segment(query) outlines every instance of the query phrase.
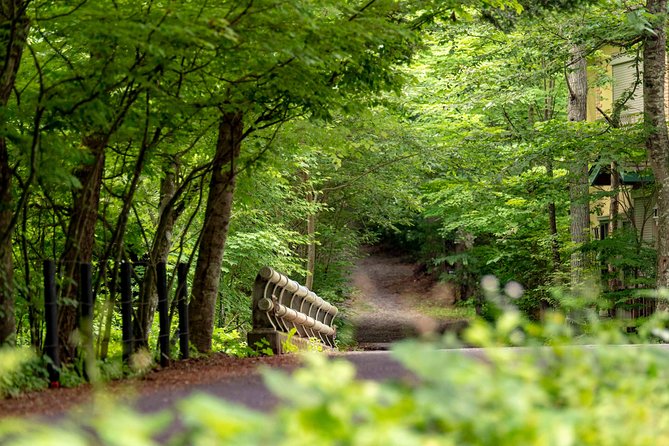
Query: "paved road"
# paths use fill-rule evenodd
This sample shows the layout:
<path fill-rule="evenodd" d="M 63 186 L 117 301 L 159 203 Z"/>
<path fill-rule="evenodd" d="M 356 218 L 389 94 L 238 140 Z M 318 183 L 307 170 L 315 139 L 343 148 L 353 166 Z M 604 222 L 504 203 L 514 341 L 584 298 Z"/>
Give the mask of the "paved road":
<path fill-rule="evenodd" d="M 170 407 L 179 400 L 191 394 L 200 392 L 219 397 L 232 402 L 240 404 L 252 409 L 262 411 L 271 411 L 279 401 L 265 386 L 259 373 L 253 373 L 246 375 L 230 377 L 222 381 L 198 385 L 176 391 L 157 392 L 143 397 L 135 404 L 140 411 L 151 412 Z M 368 351 L 337 354 L 335 358 L 343 358 L 351 362 L 356 366 L 358 378 L 381 381 L 407 378 L 412 375 L 392 358 L 389 351 Z M 293 365 L 284 368 L 288 373 L 297 366 Z"/>
<path fill-rule="evenodd" d="M 217 382 L 200 385 L 174 392 L 160 392 L 152 394 L 137 402 L 136 407 L 142 411 L 150 412 L 170 407 L 177 401 L 193 393 L 201 392 L 222 398 L 228 401 L 240 404 L 252 409 L 262 411 L 271 411 L 278 402 L 277 398 L 271 394 L 265 386 L 259 373 L 254 373 L 246 375 L 233 377 Z M 392 358 L 390 351 L 366 351 L 337 354 L 335 358 L 343 358 L 351 362 L 356 366 L 358 378 L 378 381 L 412 379 L 413 375 Z M 467 349 L 435 351 L 435 354 L 451 355 L 456 354 L 463 354 L 484 360 L 486 353 L 486 349 L 472 348 Z M 637 345 L 613 346 L 607 348 L 637 348 L 642 347 Z M 597 346 L 574 346 L 573 349 L 584 349 L 603 348 Z M 520 353 L 531 350 L 524 348 L 504 348 Z M 652 346 L 669 352 L 669 344 Z M 297 366 L 293 365 L 283 369 L 289 372 Z"/>

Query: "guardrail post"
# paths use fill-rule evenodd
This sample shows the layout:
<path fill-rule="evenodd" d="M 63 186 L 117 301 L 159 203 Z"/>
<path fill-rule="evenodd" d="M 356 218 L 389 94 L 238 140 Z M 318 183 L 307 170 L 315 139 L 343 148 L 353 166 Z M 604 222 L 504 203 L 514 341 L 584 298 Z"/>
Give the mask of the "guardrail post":
<path fill-rule="evenodd" d="M 159 325 L 159 339 L 160 361 L 161 367 L 167 367 L 170 363 L 169 327 L 169 323 L 167 289 L 167 282 L 166 265 L 163 261 L 156 265 L 156 272 L 158 299 Z"/>
<path fill-rule="evenodd" d="M 188 264 L 184 263 L 179 263 L 177 267 L 178 273 L 178 285 L 177 292 L 179 321 L 179 337 L 180 353 L 181 359 L 189 359 L 189 332 L 188 317 L 187 286 Z"/>
<path fill-rule="evenodd" d="M 55 276 L 56 267 L 54 261 L 46 259 L 43 263 L 44 289 L 45 317 L 46 332 L 44 346 L 44 353 L 50 360 L 47 368 L 49 377 L 50 387 L 59 387 L 60 373 L 59 347 L 58 343 L 57 328 L 58 309 Z"/>
<path fill-rule="evenodd" d="M 127 262 L 123 262 L 121 265 L 121 305 L 122 327 L 122 355 L 123 361 L 127 363 L 133 351 L 134 345 L 134 338 L 132 316 L 132 299 L 131 276 L 131 265 Z"/>

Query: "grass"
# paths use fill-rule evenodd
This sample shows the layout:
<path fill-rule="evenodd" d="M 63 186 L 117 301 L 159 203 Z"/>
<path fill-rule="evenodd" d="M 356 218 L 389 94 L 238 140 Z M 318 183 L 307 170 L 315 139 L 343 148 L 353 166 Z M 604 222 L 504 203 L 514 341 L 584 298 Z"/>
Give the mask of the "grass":
<path fill-rule="evenodd" d="M 472 306 L 439 306 L 428 303 L 421 303 L 416 308 L 417 311 L 426 316 L 442 320 L 470 320 L 474 319 L 476 315 L 475 308 Z"/>

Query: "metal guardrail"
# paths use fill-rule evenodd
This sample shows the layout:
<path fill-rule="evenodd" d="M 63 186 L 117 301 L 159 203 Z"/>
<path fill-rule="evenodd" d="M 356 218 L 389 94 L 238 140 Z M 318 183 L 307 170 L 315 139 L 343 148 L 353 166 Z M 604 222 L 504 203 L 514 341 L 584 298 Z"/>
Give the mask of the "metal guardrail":
<path fill-rule="evenodd" d="M 248 335 L 249 345 L 253 346 L 264 338 L 275 353 L 281 353 L 283 349 L 281 343 L 294 327 L 296 336 L 305 340 L 314 339 L 328 347 L 335 348 L 336 330 L 332 323 L 338 312 L 336 307 L 319 297 L 311 290 L 269 267 L 265 267 L 260 270 L 254 285 L 252 306 L 253 314 L 253 330 Z"/>

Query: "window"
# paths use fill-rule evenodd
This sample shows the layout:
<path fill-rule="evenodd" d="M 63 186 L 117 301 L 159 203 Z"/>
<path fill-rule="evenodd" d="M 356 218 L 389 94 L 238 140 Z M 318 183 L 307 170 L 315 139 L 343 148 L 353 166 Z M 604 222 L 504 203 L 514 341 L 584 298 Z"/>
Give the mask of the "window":
<path fill-rule="evenodd" d="M 614 103 L 622 97 L 627 96 L 634 89 L 633 96 L 627 100 L 622 116 L 628 116 L 643 113 L 643 86 L 640 82 L 642 73 L 642 63 L 637 61 L 635 57 L 622 53 L 613 57 L 611 62 L 612 68 L 613 85 L 612 87 Z M 629 118 L 626 122 L 630 122 Z"/>
<path fill-rule="evenodd" d="M 609 223 L 608 221 L 606 222 L 601 222 L 600 225 L 599 231 L 599 235 L 598 239 L 603 240 L 607 238 L 609 231 Z"/>

